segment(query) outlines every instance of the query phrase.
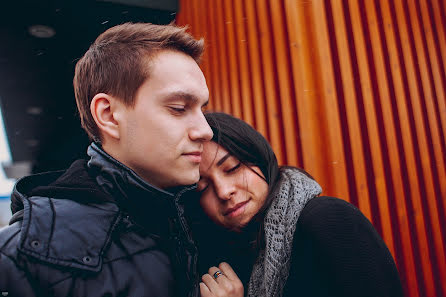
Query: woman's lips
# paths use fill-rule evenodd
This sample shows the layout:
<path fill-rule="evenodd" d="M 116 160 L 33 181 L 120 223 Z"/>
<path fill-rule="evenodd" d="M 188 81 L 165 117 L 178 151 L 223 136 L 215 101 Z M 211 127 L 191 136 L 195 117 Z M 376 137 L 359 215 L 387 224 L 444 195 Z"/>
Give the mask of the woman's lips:
<path fill-rule="evenodd" d="M 242 202 L 237 204 L 233 207 L 227 210 L 224 214 L 224 216 L 231 217 L 229 218 L 235 217 L 243 213 L 249 200 Z"/>

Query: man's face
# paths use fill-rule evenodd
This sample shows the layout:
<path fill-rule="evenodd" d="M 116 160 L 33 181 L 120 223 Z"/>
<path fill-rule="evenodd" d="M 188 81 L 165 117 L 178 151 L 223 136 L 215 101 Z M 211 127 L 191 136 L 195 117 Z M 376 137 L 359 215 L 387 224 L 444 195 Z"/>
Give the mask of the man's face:
<path fill-rule="evenodd" d="M 119 160 L 132 169 L 141 177 L 148 182 L 162 189 L 175 186 L 193 184 L 199 180 L 199 168 L 203 146 L 203 142 L 211 140 L 213 134 L 203 115 L 203 108 L 208 102 L 209 93 L 204 76 L 196 62 L 189 56 L 180 52 L 165 50 L 159 53 L 152 59 L 149 78 L 145 81 L 136 94 L 136 99 L 134 107 L 126 107 L 123 124 L 121 128 L 120 142 L 122 146 Z"/>

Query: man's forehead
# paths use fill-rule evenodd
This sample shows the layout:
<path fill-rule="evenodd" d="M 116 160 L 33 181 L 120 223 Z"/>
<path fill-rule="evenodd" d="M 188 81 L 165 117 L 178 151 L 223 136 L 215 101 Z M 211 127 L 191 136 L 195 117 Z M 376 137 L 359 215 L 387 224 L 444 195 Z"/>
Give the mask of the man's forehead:
<path fill-rule="evenodd" d="M 193 59 L 193 58 L 181 52 L 173 51 L 162 51 L 162 52 L 153 57 L 147 65 L 149 74 L 147 80 L 152 81 L 155 83 L 161 83 L 165 88 L 169 88 L 168 92 L 174 92 L 181 91 L 190 92 L 189 88 L 208 89 L 204 75 L 198 64 Z"/>
<path fill-rule="evenodd" d="M 163 101 L 180 100 L 193 104 L 206 105 L 209 99 L 209 91 L 202 71 L 193 59 L 185 54 L 180 52 L 163 52 L 166 54 L 162 60 L 159 59 L 164 53 L 159 54 L 158 60 L 155 58 L 148 66 L 149 75 L 139 91 L 145 94 L 149 93 Z M 166 59 L 166 57 L 173 59 Z"/>

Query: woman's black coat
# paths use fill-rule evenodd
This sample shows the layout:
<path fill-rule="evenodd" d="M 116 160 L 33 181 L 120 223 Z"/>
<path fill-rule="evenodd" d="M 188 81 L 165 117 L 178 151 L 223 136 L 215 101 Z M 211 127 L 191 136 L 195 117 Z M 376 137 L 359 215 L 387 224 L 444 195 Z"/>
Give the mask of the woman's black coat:
<path fill-rule="evenodd" d="M 315 197 L 307 203 L 298 220 L 294 237 L 292 259 L 289 276 L 284 289 L 283 296 L 328 297 L 399 297 L 403 296 L 401 284 L 395 263 L 387 247 L 373 226 L 361 212 L 352 205 L 342 200 L 331 197 Z M 198 234 L 200 273 L 206 273 L 209 267 L 218 265 L 222 261 L 228 262 L 234 269 L 244 284 L 246 293 L 250 274 L 256 257 L 256 253 L 252 243 L 257 238 L 252 234 L 233 234 L 221 232 L 215 232 L 212 238 Z"/>

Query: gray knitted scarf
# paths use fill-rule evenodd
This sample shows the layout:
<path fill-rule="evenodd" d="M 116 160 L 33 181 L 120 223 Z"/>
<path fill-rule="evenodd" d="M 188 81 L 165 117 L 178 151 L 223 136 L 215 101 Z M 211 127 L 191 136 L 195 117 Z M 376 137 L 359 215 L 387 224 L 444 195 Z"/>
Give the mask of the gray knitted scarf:
<path fill-rule="evenodd" d="M 318 183 L 297 169 L 291 168 L 282 169 L 279 184 L 271 195 L 274 195 L 273 201 L 266 213 L 264 221 L 265 239 L 265 248 L 261 250 L 253 268 L 248 286 L 248 296 L 257 297 L 277 297 L 282 296 L 284 286 L 288 278 L 290 266 L 293 240 L 297 222 L 301 212 L 308 201 L 320 194 L 322 190 Z"/>

